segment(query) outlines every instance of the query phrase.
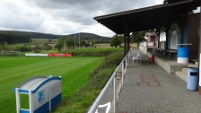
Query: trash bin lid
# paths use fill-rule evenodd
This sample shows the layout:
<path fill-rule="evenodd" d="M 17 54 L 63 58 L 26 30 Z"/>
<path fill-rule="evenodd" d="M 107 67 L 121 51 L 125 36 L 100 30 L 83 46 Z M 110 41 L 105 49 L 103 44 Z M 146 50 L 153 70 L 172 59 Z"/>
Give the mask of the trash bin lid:
<path fill-rule="evenodd" d="M 193 69 L 199 69 L 196 67 L 187 67 Z"/>

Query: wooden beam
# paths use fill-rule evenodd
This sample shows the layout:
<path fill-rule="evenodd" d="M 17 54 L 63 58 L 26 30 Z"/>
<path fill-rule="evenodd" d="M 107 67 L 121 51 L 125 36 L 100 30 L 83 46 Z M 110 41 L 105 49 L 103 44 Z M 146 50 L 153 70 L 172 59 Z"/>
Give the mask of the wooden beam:
<path fill-rule="evenodd" d="M 123 21 L 124 28 L 124 32 L 127 33 L 129 32 L 129 28 L 127 22 L 128 21 Z"/>

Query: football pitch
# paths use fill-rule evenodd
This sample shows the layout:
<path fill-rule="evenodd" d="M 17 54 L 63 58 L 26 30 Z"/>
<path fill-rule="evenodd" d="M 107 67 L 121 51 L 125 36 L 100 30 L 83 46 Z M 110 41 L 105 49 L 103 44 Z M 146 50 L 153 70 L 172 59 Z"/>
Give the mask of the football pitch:
<path fill-rule="evenodd" d="M 62 76 L 62 97 L 65 98 L 69 97 L 72 95 L 82 87 L 87 81 L 89 77 L 88 75 L 101 63 L 104 58 L 105 57 L 70 57 L 66 58 L 62 57 L 52 57 L 54 58 L 46 57 L 0 57 L 0 112 L 3 113 L 15 113 L 16 111 L 15 94 L 12 90 L 18 85 L 24 81 L 30 78 L 37 76 L 43 76 L 48 77 L 49 75 L 56 76 Z"/>

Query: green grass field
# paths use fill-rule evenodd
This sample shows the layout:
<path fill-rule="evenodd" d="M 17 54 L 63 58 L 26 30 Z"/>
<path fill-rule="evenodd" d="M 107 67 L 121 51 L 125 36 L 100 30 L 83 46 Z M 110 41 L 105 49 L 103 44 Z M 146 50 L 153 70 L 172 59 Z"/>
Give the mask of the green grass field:
<path fill-rule="evenodd" d="M 11 90 L 14 88 L 19 84 L 26 80 L 27 79 L 36 76 L 47 76 L 51 75 L 56 76 L 62 76 L 62 94 L 63 98 L 67 98 L 70 97 L 84 85 L 88 79 L 89 75 L 100 63 L 104 58 L 102 57 L 73 57 L 63 58 L 37 57 L 0 57 L 0 112 L 3 113 L 14 113 L 16 112 L 15 93 Z"/>
<path fill-rule="evenodd" d="M 40 38 L 32 38 L 32 42 L 30 42 L 34 44 L 39 43 L 47 43 L 48 41 L 48 39 Z"/>

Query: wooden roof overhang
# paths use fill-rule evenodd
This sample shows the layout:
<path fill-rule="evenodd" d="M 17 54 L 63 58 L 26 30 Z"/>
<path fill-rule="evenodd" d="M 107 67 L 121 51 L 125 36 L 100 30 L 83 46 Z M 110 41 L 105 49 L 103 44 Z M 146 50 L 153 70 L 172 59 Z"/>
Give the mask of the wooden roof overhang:
<path fill-rule="evenodd" d="M 94 19 L 111 30 L 117 34 L 122 34 L 132 32 L 145 30 L 159 28 L 177 21 L 180 18 L 193 10 L 195 10 L 199 5 L 200 7 L 200 1 L 198 0 L 190 0 L 186 1 L 169 4 L 165 4 L 157 5 L 149 7 L 142 8 L 128 11 L 116 13 L 100 16 L 95 17 Z"/>

